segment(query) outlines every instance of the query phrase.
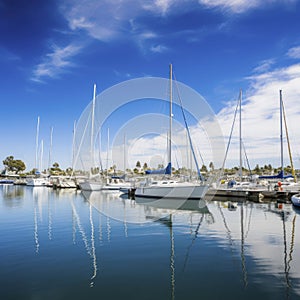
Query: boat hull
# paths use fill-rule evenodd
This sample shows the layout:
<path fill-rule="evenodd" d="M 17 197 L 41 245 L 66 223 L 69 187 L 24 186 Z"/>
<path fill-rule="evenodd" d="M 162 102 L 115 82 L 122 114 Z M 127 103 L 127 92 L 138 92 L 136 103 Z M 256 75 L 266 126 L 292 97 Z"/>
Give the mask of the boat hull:
<path fill-rule="evenodd" d="M 85 181 L 80 183 L 79 182 L 79 186 L 81 190 L 90 191 L 100 191 L 102 189 L 103 185 L 103 184 L 104 183 L 100 182 Z"/>
<path fill-rule="evenodd" d="M 208 185 L 185 185 L 179 186 L 181 185 L 177 186 L 158 186 L 140 187 L 135 190 L 135 196 L 139 197 L 152 198 L 163 198 L 184 199 L 200 199 L 204 197 L 208 189 Z"/>
<path fill-rule="evenodd" d="M 293 195 L 291 198 L 292 204 L 295 206 L 300 207 L 300 194 L 296 194 L 298 195 Z"/>
<path fill-rule="evenodd" d="M 42 178 L 30 178 L 32 179 L 27 179 L 27 186 L 50 186 L 50 183 L 48 179 Z"/>

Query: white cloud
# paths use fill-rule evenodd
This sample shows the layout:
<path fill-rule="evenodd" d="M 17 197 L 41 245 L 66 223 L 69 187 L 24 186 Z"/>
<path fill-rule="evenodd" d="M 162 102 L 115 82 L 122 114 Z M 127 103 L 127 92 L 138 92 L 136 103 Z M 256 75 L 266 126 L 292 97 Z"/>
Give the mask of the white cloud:
<path fill-rule="evenodd" d="M 291 58 L 295 58 L 296 59 L 300 58 L 300 46 L 296 46 L 298 47 L 294 47 L 288 50 L 287 55 L 288 56 Z"/>
<path fill-rule="evenodd" d="M 32 81 L 42 81 L 46 77 L 54 78 L 59 74 L 65 71 L 67 67 L 75 66 L 74 65 L 71 60 L 72 57 L 79 53 L 79 52 L 82 47 L 73 45 L 72 44 L 65 47 L 61 48 L 55 45 L 54 45 L 51 53 L 48 53 L 41 63 L 36 66 L 33 72 Z"/>
<path fill-rule="evenodd" d="M 250 0 L 252 1 L 246 0 L 198 0 L 199 3 L 209 8 L 219 8 L 230 11 L 230 12 L 235 13 L 243 13 L 251 9 L 258 7 L 264 6 L 268 4 L 280 3 L 287 4 L 287 5 L 295 2 L 298 0 L 268 0 L 264 1 L 258 0 Z"/>
<path fill-rule="evenodd" d="M 267 59 L 269 60 L 265 60 L 261 62 L 260 62 L 258 66 L 254 68 L 253 72 L 256 73 L 261 73 L 269 71 L 274 64 L 275 63 L 274 59 Z"/>
<path fill-rule="evenodd" d="M 163 15 L 167 13 L 174 4 L 180 3 L 180 1 L 176 0 L 156 0 L 154 1 L 142 1 L 142 7 L 143 9 L 158 13 Z M 195 2 L 193 1 L 188 1 L 191 2 Z M 187 1 L 184 2 L 187 3 Z"/>
<path fill-rule="evenodd" d="M 116 1 L 104 0 L 100 1 L 96 0 L 66 0 L 61 7 L 61 11 L 68 23 L 71 30 L 78 33 L 84 32 L 91 38 L 105 42 L 109 42 L 116 39 L 129 39 L 135 42 L 143 51 L 147 46 L 150 51 L 157 49 L 150 49 L 151 45 L 144 46 L 148 39 L 157 39 L 161 37 L 157 29 L 155 30 L 151 24 L 141 24 L 143 16 L 158 17 L 165 17 L 168 13 L 178 9 L 185 4 L 185 9 L 189 9 L 190 5 L 198 0 L 187 1 L 173 0 L 157 0 L 153 1 L 135 0 L 114 0 Z"/>
<path fill-rule="evenodd" d="M 250 87 L 245 91 L 245 95 L 242 108 L 242 137 L 246 147 L 251 166 L 254 167 L 256 163 L 263 164 L 271 164 L 278 167 L 280 164 L 280 142 L 279 101 L 279 90 L 282 90 L 283 100 L 286 114 L 288 131 L 294 158 L 294 162 L 299 169 L 299 159 L 300 135 L 299 129 L 300 107 L 299 103 L 300 95 L 300 63 L 286 67 L 247 78 L 250 80 Z M 233 119 L 234 110 L 236 103 L 231 102 L 219 112 L 218 117 L 227 139 L 229 134 Z M 236 128 L 234 132 L 234 140 L 230 148 L 229 159 L 233 164 L 238 165 L 238 124 L 236 124 Z M 285 165 L 290 164 L 288 158 L 288 149 L 284 132 L 284 151 Z"/>
<path fill-rule="evenodd" d="M 154 45 L 156 46 L 152 46 L 150 50 L 155 53 L 162 53 L 168 50 L 168 48 L 162 45 Z"/>
<path fill-rule="evenodd" d="M 157 44 L 162 36 L 158 28 L 154 27 L 152 23 L 144 21 L 144 16 L 153 18 L 157 17 L 164 18 L 173 14 L 180 15 L 180 13 L 195 10 L 198 4 L 199 9 L 203 6 L 209 9 L 219 8 L 222 10 L 228 10 L 234 13 L 242 13 L 250 9 L 275 2 L 277 0 L 267 0 L 264 2 L 257 0 L 249 1 L 245 0 L 149 0 L 85 0 L 64 0 L 60 7 L 62 13 L 69 24 L 69 28 L 74 32 L 80 34 L 85 34 L 91 38 L 107 43 L 117 39 L 125 39 L 133 41 L 142 50 L 161 52 L 162 48 L 152 47 L 153 43 L 146 43 L 150 39 L 156 39 Z M 196 27 L 185 38 L 191 41 L 199 40 L 199 32 Z M 284 2 L 290 3 L 296 0 L 280 0 Z M 218 28 L 221 28 L 226 23 L 222 23 Z"/>
<path fill-rule="evenodd" d="M 131 1 L 109 1 L 105 0 L 101 1 L 93 0 L 84 0 L 82 1 L 66 1 L 64 5 L 60 7 L 64 15 L 69 24 L 70 29 L 75 30 L 85 30 L 90 37 L 106 42 L 121 36 L 128 26 L 131 18 L 136 17 L 140 11 L 141 7 L 139 2 Z"/>
<path fill-rule="evenodd" d="M 227 9 L 235 13 L 242 13 L 252 8 L 259 6 L 262 2 L 258 0 L 254 0 L 250 1 L 246 0 L 199 0 L 199 3 L 209 8 L 222 8 Z"/>

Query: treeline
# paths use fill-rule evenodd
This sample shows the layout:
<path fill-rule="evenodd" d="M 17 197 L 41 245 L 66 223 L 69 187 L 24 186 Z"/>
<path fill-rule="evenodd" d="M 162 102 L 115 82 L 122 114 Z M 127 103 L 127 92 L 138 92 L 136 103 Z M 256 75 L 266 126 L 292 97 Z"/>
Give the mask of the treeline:
<path fill-rule="evenodd" d="M 3 162 L 4 168 L 5 166 L 5 171 L 12 172 L 15 174 L 36 174 L 38 170 L 34 168 L 30 172 L 24 173 L 26 167 L 25 163 L 19 159 L 15 159 L 14 156 L 8 156 Z M 249 174 L 255 174 L 259 175 L 266 174 L 274 174 L 278 173 L 282 169 L 279 167 L 274 168 L 271 164 L 260 166 L 257 164 L 254 169 L 250 170 L 243 167 L 242 170 L 244 175 Z M 55 162 L 50 169 L 45 169 L 41 172 L 46 173 L 52 175 L 71 175 L 73 171 L 71 167 L 64 170 L 60 168 L 59 163 Z M 127 168 L 126 172 L 130 174 L 143 174 L 145 171 L 150 169 L 145 161 L 142 167 L 141 161 L 137 161 L 134 169 Z M 216 171 L 213 162 L 210 162 L 208 166 L 204 165 L 201 166 L 200 171 L 205 174 L 208 174 Z M 173 174 L 184 174 L 192 171 L 185 167 L 180 168 L 176 169 L 173 166 L 172 171 Z M 231 175 L 235 174 L 239 171 L 239 167 L 235 167 L 231 168 L 224 168 L 224 174 Z M 107 170 L 105 170 L 102 172 L 118 174 L 124 171 L 117 170 L 117 166 L 113 165 Z M 293 172 L 291 166 L 284 167 L 284 173 L 289 174 Z M 101 172 L 99 168 L 93 168 L 92 173 L 96 174 Z M 164 168 L 164 164 L 158 164 L 157 168 L 159 169 Z M 81 173 L 80 171 L 76 171 L 76 173 Z"/>

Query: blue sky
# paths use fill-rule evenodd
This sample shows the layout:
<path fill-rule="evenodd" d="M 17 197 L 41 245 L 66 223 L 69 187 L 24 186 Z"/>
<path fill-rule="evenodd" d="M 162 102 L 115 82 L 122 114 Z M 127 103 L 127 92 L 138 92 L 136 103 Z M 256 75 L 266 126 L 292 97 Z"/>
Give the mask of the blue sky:
<path fill-rule="evenodd" d="M 177 79 L 194 89 L 204 97 L 217 116 L 224 131 L 225 140 L 228 135 L 239 90 L 243 88 L 244 144 L 249 147 L 248 154 L 252 165 L 270 163 L 279 167 L 278 132 L 278 101 L 279 89 L 283 89 L 284 98 L 295 165 L 299 167 L 299 153 L 300 137 L 298 126 L 300 111 L 299 99 L 300 93 L 300 1 L 294 0 L 247 1 L 243 0 L 206 0 L 108 1 L 82 0 L 40 1 L 0 0 L 0 30 L 1 118 L 2 130 L 0 148 L 0 161 L 10 155 L 23 160 L 30 170 L 34 165 L 35 153 L 35 136 L 37 117 L 40 116 L 40 138 L 44 143 L 45 168 L 50 144 L 50 129 L 53 125 L 53 139 L 52 160 L 60 163 L 63 168 L 71 166 L 73 125 L 93 97 L 93 84 L 97 83 L 98 93 L 125 80 L 148 76 L 168 78 L 168 65 L 172 62 Z M 234 166 L 237 154 L 234 149 L 230 157 Z"/>

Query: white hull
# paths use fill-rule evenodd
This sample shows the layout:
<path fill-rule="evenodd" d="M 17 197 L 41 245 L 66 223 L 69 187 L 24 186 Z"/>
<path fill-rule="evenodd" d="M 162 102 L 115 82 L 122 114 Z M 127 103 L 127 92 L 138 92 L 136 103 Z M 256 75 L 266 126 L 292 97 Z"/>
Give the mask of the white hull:
<path fill-rule="evenodd" d="M 103 187 L 103 183 L 99 181 L 98 182 L 96 181 L 85 181 L 80 183 L 79 182 L 79 186 L 81 190 L 88 191 L 100 191 Z"/>
<path fill-rule="evenodd" d="M 124 188 L 129 189 L 131 188 L 131 183 L 123 180 L 122 178 L 107 178 L 106 183 L 107 184 L 103 185 L 102 190 L 115 190 L 119 191 Z"/>
<path fill-rule="evenodd" d="M 53 188 L 77 188 L 77 186 L 75 178 L 63 177 L 53 177 L 52 180 Z"/>
<path fill-rule="evenodd" d="M 166 184 L 165 186 L 161 185 L 153 185 L 141 187 L 138 187 L 135 192 L 135 196 L 139 197 L 158 198 L 162 198 L 185 199 L 200 199 L 204 197 L 208 189 L 208 185 L 204 185 L 184 183 L 175 183 L 173 184 Z"/>
<path fill-rule="evenodd" d="M 29 178 L 31 179 L 27 179 L 27 186 L 49 186 L 50 184 L 49 180 L 45 178 Z"/>

